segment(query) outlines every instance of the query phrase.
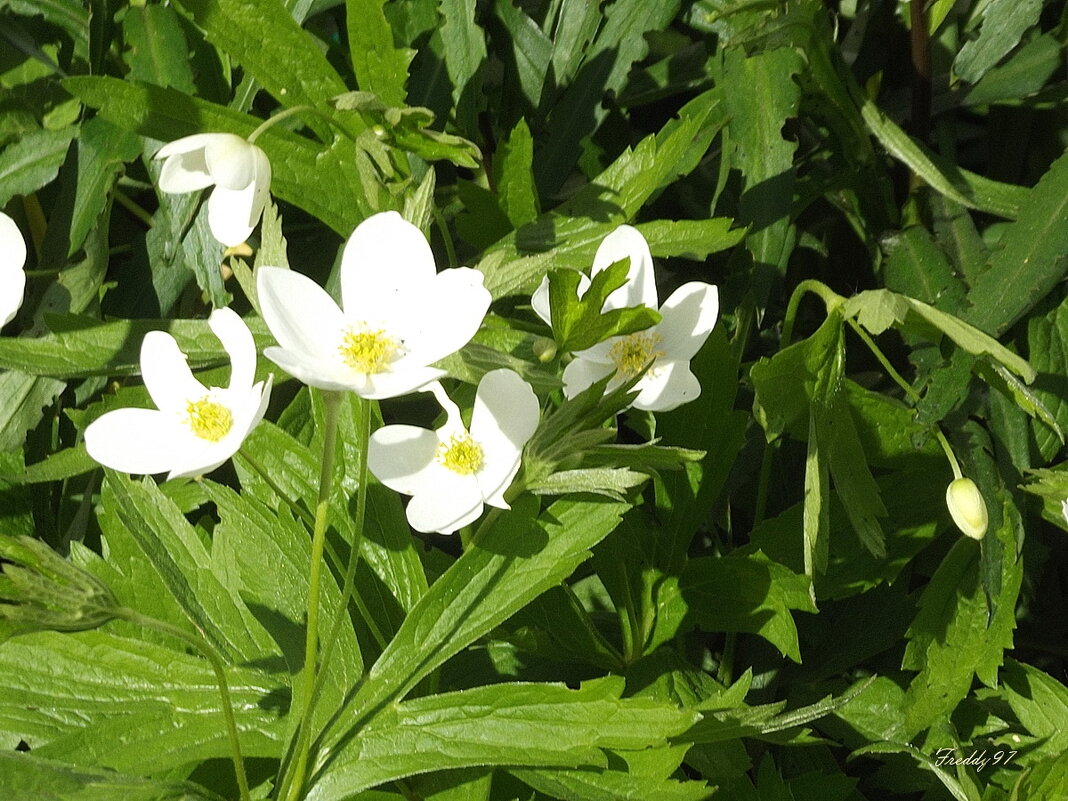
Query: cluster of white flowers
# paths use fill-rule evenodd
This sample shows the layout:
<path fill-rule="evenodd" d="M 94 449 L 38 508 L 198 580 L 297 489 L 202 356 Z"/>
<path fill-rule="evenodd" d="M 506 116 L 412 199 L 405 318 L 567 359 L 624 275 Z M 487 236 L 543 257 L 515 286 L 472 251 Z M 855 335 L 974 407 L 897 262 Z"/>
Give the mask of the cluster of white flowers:
<path fill-rule="evenodd" d="M 255 275 L 260 312 L 278 344 L 263 351 L 270 360 L 305 384 L 329 391 L 351 391 L 366 399 L 386 399 L 418 391 L 431 392 L 446 414 L 445 424 L 433 431 L 408 425 L 386 425 L 372 434 L 367 455 L 369 469 L 385 486 L 412 497 L 406 509 L 409 522 L 417 531 L 451 533 L 475 521 L 487 505 L 508 509 L 505 493 L 519 472 L 523 448 L 539 426 L 539 401 L 529 384 L 510 369 L 491 370 L 479 381 L 469 428 L 439 381 L 447 374 L 433 365 L 468 344 L 480 327 L 492 300 L 479 271 L 463 267 L 437 271 L 431 247 L 422 232 L 395 212 L 383 212 L 360 223 L 346 243 L 340 266 L 340 305 L 312 279 L 288 269 L 262 265 Z M 142 341 L 141 374 L 156 409 L 125 408 L 108 412 L 89 425 L 84 435 L 88 452 L 102 464 L 131 473 L 195 477 L 214 469 L 231 457 L 266 412 L 273 377 L 255 383 L 256 347 L 248 327 L 232 309 L 216 309 L 208 322 L 231 359 L 229 387 L 206 387 L 194 377 L 174 338 L 165 332 L 152 332 Z M 630 259 L 627 283 L 606 300 L 603 311 L 643 304 L 660 311 L 662 322 L 646 331 L 613 338 L 575 354 L 564 370 L 564 391 L 568 399 L 609 375 L 609 390 L 639 375 L 633 406 L 652 411 L 669 410 L 698 396 L 701 388 L 688 363 L 711 333 L 718 315 L 717 287 L 697 282 L 684 285 L 659 306 L 649 245 L 636 229 L 622 225 L 602 241 L 592 265 L 593 275 L 624 258 Z M 187 192 L 215 186 L 208 203 L 210 228 L 217 239 L 230 247 L 244 242 L 257 224 L 268 197 L 271 169 L 263 150 L 232 134 L 198 134 L 166 145 L 155 156 L 164 160 L 159 185 L 164 192 Z M 540 318 L 551 321 L 547 282 L 536 291 L 531 301 Z M 0 222 L 5 255 L 13 249 L 5 217 Z"/>

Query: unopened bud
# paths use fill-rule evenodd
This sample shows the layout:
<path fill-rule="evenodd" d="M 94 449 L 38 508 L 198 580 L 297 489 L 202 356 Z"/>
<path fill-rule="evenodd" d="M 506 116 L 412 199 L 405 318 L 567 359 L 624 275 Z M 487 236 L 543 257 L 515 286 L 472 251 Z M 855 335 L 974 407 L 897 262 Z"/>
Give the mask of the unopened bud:
<path fill-rule="evenodd" d="M 553 339 L 545 337 L 539 337 L 534 342 L 532 346 L 533 353 L 540 362 L 546 363 L 552 360 L 557 354 L 557 344 Z"/>
<path fill-rule="evenodd" d="M 984 539 L 988 526 L 988 512 L 982 496 L 977 486 L 971 479 L 962 477 L 954 480 L 947 488 L 946 501 L 951 515 L 958 528 L 967 536 L 978 541 Z"/>

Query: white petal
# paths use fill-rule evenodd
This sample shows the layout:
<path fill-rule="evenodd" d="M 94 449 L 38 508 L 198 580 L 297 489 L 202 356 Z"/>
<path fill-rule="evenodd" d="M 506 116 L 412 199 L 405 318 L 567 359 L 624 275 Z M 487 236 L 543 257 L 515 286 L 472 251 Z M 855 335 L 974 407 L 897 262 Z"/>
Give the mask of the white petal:
<path fill-rule="evenodd" d="M 717 322 L 719 310 L 718 291 L 716 286 L 701 282 L 690 282 L 676 289 L 660 309 L 662 319 L 655 329 L 661 337 L 660 347 L 668 359 L 679 360 L 691 360 L 707 339 Z"/>
<path fill-rule="evenodd" d="M 0 326 L 6 325 L 15 315 L 22 304 L 25 290 L 26 276 L 22 269 L 14 270 L 0 269 Z"/>
<path fill-rule="evenodd" d="M 383 304 L 390 306 L 394 303 L 394 296 L 431 279 L 436 271 L 434 256 L 427 240 L 419 229 L 393 210 L 373 215 L 358 225 L 345 245 L 340 270 L 342 305 L 348 315 L 363 319 L 373 319 Z"/>
<path fill-rule="evenodd" d="M 368 449 L 368 469 L 383 484 L 394 491 L 408 495 L 412 495 L 433 483 L 435 473 L 443 468 L 434 461 L 440 441 L 435 432 L 426 429 L 408 425 L 389 425 L 376 430 L 370 438 Z"/>
<path fill-rule="evenodd" d="M 639 393 L 632 404 L 634 408 L 656 412 L 669 411 L 698 397 L 701 393 L 700 383 L 690 369 L 688 360 L 669 360 L 659 359 L 653 366 L 650 372 L 635 385 Z"/>
<path fill-rule="evenodd" d="M 264 349 L 264 355 L 290 375 L 308 385 L 326 390 L 345 391 L 352 391 L 362 395 L 368 386 L 367 378 L 346 367 L 338 360 L 273 346 Z"/>
<path fill-rule="evenodd" d="M 367 376 L 361 389 L 352 389 L 363 398 L 377 400 L 397 397 L 426 389 L 429 384 L 446 376 L 446 371 L 428 367 L 408 367 L 401 371 L 379 373 Z"/>
<path fill-rule="evenodd" d="M 208 200 L 208 219 L 209 227 L 215 239 L 227 247 L 234 247 L 243 243 L 249 238 L 257 222 L 262 207 L 254 213 L 253 205 L 258 190 L 253 182 L 241 189 L 229 189 L 217 185 Z"/>
<path fill-rule="evenodd" d="M 229 385 L 231 390 L 245 391 L 253 385 L 256 363 L 256 348 L 252 334 L 240 316 L 230 308 L 221 308 L 213 311 L 208 320 L 209 326 L 219 340 L 230 357 L 231 365 L 231 375 Z"/>
<path fill-rule="evenodd" d="M 189 401 L 201 399 L 208 391 L 192 374 L 186 360 L 186 355 L 180 350 L 172 335 L 162 331 L 150 331 L 143 339 L 140 355 L 141 372 L 146 387 L 153 401 L 160 410 L 174 414 L 184 412 Z"/>
<path fill-rule="evenodd" d="M 479 383 L 474 404 L 471 421 L 471 437 L 483 448 L 484 464 L 478 475 L 479 484 L 486 499 L 495 498 L 510 484 L 518 469 L 522 449 L 536 430 L 540 415 L 539 402 L 530 385 L 511 369 L 499 369 L 487 373 Z"/>
<path fill-rule="evenodd" d="M 644 236 L 636 229 L 623 224 L 604 238 L 596 252 L 591 273 L 595 275 L 618 261 L 629 257 L 630 263 L 626 284 L 609 295 L 603 308 L 607 310 L 644 305 L 657 309 L 658 298 L 651 254 Z"/>
<path fill-rule="evenodd" d="M 169 470 L 194 444 L 195 437 L 182 426 L 174 415 L 150 409 L 128 408 L 107 412 L 87 427 L 84 437 L 89 456 L 101 464 L 123 472 L 139 474 L 154 474 Z"/>
<path fill-rule="evenodd" d="M 0 211 L 0 273 L 21 271 L 25 264 L 27 253 L 27 248 L 20 230 L 12 218 Z"/>
<path fill-rule="evenodd" d="M 255 153 L 260 149 L 235 134 L 222 133 L 213 135 L 204 148 L 204 158 L 209 172 L 216 185 L 232 190 L 243 189 L 253 182 L 256 174 L 257 161 Z"/>
<path fill-rule="evenodd" d="M 311 362 L 337 362 L 341 333 L 345 326 L 345 318 L 329 294 L 311 279 L 297 272 L 275 267 L 264 266 L 257 269 L 256 273 L 258 298 L 262 315 L 273 335 L 283 349 L 293 354 L 303 354 Z"/>
<path fill-rule="evenodd" d="M 265 153 L 259 148 L 251 145 L 255 162 L 254 169 L 253 185 L 254 189 L 251 212 L 251 218 L 254 225 L 258 223 L 269 197 L 272 174 L 271 165 Z"/>
<path fill-rule="evenodd" d="M 577 357 L 565 367 L 563 374 L 564 390 L 566 398 L 571 398 L 579 394 L 594 383 L 611 374 L 615 371 L 614 365 L 597 362 L 588 359 Z"/>
<path fill-rule="evenodd" d="M 418 491 L 409 503 L 406 512 L 409 523 L 415 530 L 426 533 L 433 532 L 449 534 L 477 520 L 483 509 L 482 495 L 474 475 L 459 475 L 445 468 L 435 471 L 434 481 Z"/>
<path fill-rule="evenodd" d="M 388 333 L 401 337 L 407 352 L 394 363 L 394 370 L 400 371 L 406 365 L 426 366 L 459 350 L 471 340 L 480 327 L 491 302 L 490 293 L 483 287 L 483 274 L 471 268 L 453 268 L 434 276 L 416 290 L 405 294 L 408 304 L 396 318 L 386 321 Z"/>
<path fill-rule="evenodd" d="M 548 276 L 541 281 L 531 298 L 531 304 L 534 311 L 545 323 L 551 327 L 551 308 Z M 591 281 L 585 274 L 580 274 L 577 294 L 580 299 L 585 295 L 589 288 Z"/>
<path fill-rule="evenodd" d="M 210 174 L 206 163 L 204 150 L 216 134 L 198 134 L 174 141 L 160 149 L 155 155 L 155 159 L 166 159 L 163 165 L 158 183 L 161 191 L 169 193 L 184 193 L 198 190 L 214 184 L 214 180 Z"/>

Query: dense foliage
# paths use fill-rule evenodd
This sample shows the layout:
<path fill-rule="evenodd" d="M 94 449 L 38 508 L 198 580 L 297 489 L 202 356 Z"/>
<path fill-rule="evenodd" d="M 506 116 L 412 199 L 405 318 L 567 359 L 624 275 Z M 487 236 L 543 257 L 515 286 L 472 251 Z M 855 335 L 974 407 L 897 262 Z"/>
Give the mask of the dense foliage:
<path fill-rule="evenodd" d="M 1068 795 L 1068 465 L 1068 154 L 1067 8 L 1049 0 L 320 0 L 0 0 L 0 206 L 27 242 L 26 294 L 0 339 L 0 791 L 5 800 L 308 798 L 317 801 L 698 801 L 922 799 L 1063 801 Z M 320 382 L 312 343 L 283 355 L 287 291 L 313 292 L 270 266 L 306 274 L 352 310 L 342 251 L 357 225 L 395 211 L 428 238 L 439 268 L 475 267 L 492 303 L 481 325 L 448 291 L 410 315 L 478 331 L 462 349 L 440 360 L 437 393 L 376 393 Z M 178 344 L 200 385 L 243 391 L 246 428 L 223 455 L 153 460 L 142 479 L 97 464 L 84 432 L 116 409 L 162 407 L 150 374 Z M 373 462 L 404 424 L 453 432 L 438 460 L 455 473 L 478 473 L 490 386 L 512 392 L 523 461 L 456 526 L 425 524 Z M 635 401 L 667 321 L 677 288 L 717 285 L 719 320 L 690 364 L 701 395 L 680 405 Z M 216 165 L 198 190 L 176 195 L 160 147 L 206 132 L 253 165 L 250 192 L 270 184 L 248 242 L 218 242 L 232 175 Z M 599 246 L 632 225 L 653 254 L 657 287 L 636 308 L 609 301 L 633 285 L 638 251 L 592 268 Z M 614 374 L 569 384 L 591 352 L 632 335 L 645 349 Z M 230 412 L 205 396 L 188 407 L 193 434 L 217 442 L 231 429 Z M 374 331 L 348 331 L 349 362 L 366 372 L 392 353 Z M 381 281 L 402 270 L 382 237 Z M 260 357 L 240 358 L 243 325 L 245 320 Z M 547 276 L 548 318 L 530 299 Z"/>

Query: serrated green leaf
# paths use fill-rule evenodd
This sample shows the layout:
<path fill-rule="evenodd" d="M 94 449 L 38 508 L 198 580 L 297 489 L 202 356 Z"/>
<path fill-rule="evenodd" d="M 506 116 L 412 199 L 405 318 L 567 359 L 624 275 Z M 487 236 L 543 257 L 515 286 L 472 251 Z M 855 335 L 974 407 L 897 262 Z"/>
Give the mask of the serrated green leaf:
<path fill-rule="evenodd" d="M 24 136 L 17 142 L 0 152 L 0 207 L 4 206 L 16 195 L 29 195 L 53 180 L 64 162 L 71 142 L 78 132 L 76 128 L 71 127 L 58 130 L 38 130 Z"/>
<path fill-rule="evenodd" d="M 522 9 L 509 2 L 495 3 L 495 12 L 504 28 L 510 48 L 509 71 L 518 81 L 520 91 L 531 109 L 539 110 L 554 91 L 554 80 L 549 71 L 553 50 L 553 44 L 537 25 Z M 526 127 L 526 121 L 521 119 L 519 125 Z"/>
<path fill-rule="evenodd" d="M 1008 658 L 999 674 L 998 687 L 991 689 L 985 688 L 978 691 L 977 697 L 987 703 L 1007 703 L 1015 716 L 1031 735 L 1043 741 L 1043 749 L 1050 753 L 1061 753 L 1068 747 L 1068 688 L 1057 680 L 1035 667 Z"/>
<path fill-rule="evenodd" d="M 69 234 L 68 256 L 73 255 L 82 245 L 108 201 L 111 189 L 118 174 L 124 169 L 125 163 L 134 160 L 141 152 L 141 144 L 136 136 L 115 126 L 101 118 L 94 118 L 81 126 L 77 139 L 78 157 L 78 176 Z"/>
<path fill-rule="evenodd" d="M 516 770 L 509 771 L 525 783 L 552 798 L 563 798 L 578 801 L 705 801 L 711 797 L 712 790 L 702 781 L 678 781 L 666 778 L 662 779 L 635 775 L 624 771 L 564 770 Z"/>
<path fill-rule="evenodd" d="M 584 468 L 560 471 L 531 483 L 528 488 L 537 495 L 563 495 L 575 493 L 591 493 L 622 501 L 627 491 L 642 484 L 650 477 L 646 474 L 623 467 L 617 468 L 602 467 L 600 468 Z"/>
<path fill-rule="evenodd" d="M 884 267 L 885 285 L 887 289 L 900 293 L 947 311 L 957 311 L 963 298 L 965 290 L 948 261 L 929 232 L 921 226 L 913 226 L 883 239 L 882 245 L 887 258 Z"/>
<path fill-rule="evenodd" d="M 451 93 L 458 125 L 462 133 L 473 134 L 476 129 L 474 117 L 479 106 L 481 93 L 480 74 L 487 59 L 486 36 L 476 21 L 476 0 L 438 0 L 438 11 L 444 21 L 439 29 L 443 46 L 444 66 L 452 85 Z"/>
<path fill-rule="evenodd" d="M 130 6 L 122 21 L 124 42 L 127 48 L 123 55 L 132 79 L 172 88 L 191 94 L 196 91 L 189 56 L 189 45 L 181 28 L 177 14 L 172 7 L 161 5 Z"/>
<path fill-rule="evenodd" d="M 21 447 L 28 431 L 35 427 L 41 420 L 45 409 L 65 388 L 65 383 L 51 378 L 39 377 L 11 369 L 0 371 L 0 397 L 4 398 L 4 403 L 0 405 L 0 451 L 8 451 Z M 0 339 L 0 344 L 12 341 L 29 341 L 25 340 Z"/>
<path fill-rule="evenodd" d="M 571 767 L 607 764 L 602 748 L 639 749 L 664 745 L 667 738 L 684 732 L 699 716 L 652 699 L 620 699 L 623 681 L 614 677 L 585 683 L 578 691 L 547 684 L 500 684 L 422 698 L 389 707 L 373 717 L 358 735 L 338 750 L 323 778 L 313 787 L 308 799 L 323 801 L 345 798 L 353 791 L 412 774 L 441 769 L 490 764 Z"/>
<path fill-rule="evenodd" d="M 416 51 L 394 46 L 393 32 L 383 11 L 384 0 L 346 0 L 346 19 L 350 55 L 358 84 L 361 89 L 375 93 L 390 105 L 399 106 L 404 104 L 406 94 L 405 87 L 408 76 L 408 68 Z"/>
<path fill-rule="evenodd" d="M 501 143 L 495 156 L 494 166 L 497 182 L 497 191 L 500 205 L 515 229 L 534 220 L 539 214 L 537 193 L 532 173 L 533 155 L 533 139 L 525 120 L 521 119 L 505 141 Z"/>
<path fill-rule="evenodd" d="M 731 229 L 734 221 L 728 218 L 718 217 L 705 220 L 661 220 L 640 224 L 635 227 L 645 238 L 649 245 L 651 254 L 658 257 L 679 257 L 702 262 L 710 254 L 728 249 L 734 246 L 746 236 L 746 228 Z"/>
<path fill-rule="evenodd" d="M 967 297 L 971 307 L 962 314 L 965 320 L 994 335 L 1000 335 L 1018 320 L 1055 286 L 1068 269 L 1068 153 L 1057 159 L 1028 196 L 1017 221 L 1007 228 L 1002 236 L 999 249 L 992 254 L 987 269 L 977 277 Z"/>
<path fill-rule="evenodd" d="M 1028 324 L 1028 356 L 1039 375 L 1032 389 L 1037 398 L 1052 414 L 1061 430 L 1068 430 L 1068 396 L 1060 387 L 1065 366 L 1068 362 L 1068 300 L 1044 316 L 1031 319 Z M 1046 459 L 1052 458 L 1059 445 L 1054 431 L 1043 426 L 1035 425 L 1034 432 L 1040 451 Z"/>

